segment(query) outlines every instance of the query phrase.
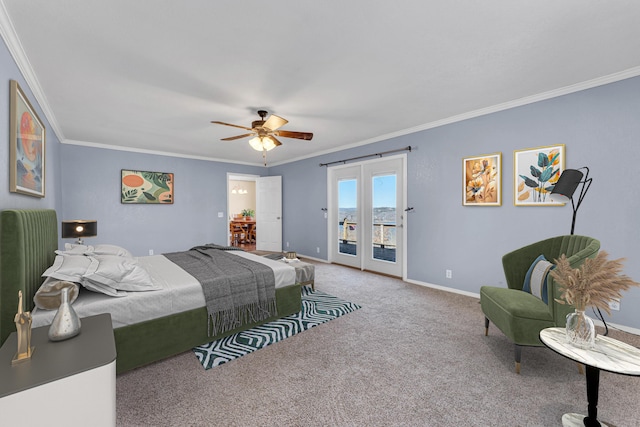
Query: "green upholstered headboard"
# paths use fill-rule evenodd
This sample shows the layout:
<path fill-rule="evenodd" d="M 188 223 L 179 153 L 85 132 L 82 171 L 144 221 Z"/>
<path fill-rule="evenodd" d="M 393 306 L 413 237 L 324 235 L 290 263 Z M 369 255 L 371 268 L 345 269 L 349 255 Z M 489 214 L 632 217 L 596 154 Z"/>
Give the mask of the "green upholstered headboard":
<path fill-rule="evenodd" d="M 5 210 L 0 213 L 0 346 L 11 333 L 15 331 L 14 317 L 18 307 L 18 291 L 22 289 L 25 311 L 31 311 L 34 305 L 33 298 L 35 293 L 43 281 L 42 274 L 53 263 L 58 245 L 57 219 L 55 210 Z"/>

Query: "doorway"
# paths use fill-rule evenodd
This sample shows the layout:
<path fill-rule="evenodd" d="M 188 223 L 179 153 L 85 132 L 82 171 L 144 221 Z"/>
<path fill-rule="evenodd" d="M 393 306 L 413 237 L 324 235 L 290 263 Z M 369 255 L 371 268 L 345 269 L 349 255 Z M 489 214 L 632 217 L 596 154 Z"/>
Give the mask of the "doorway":
<path fill-rule="evenodd" d="M 266 176 L 227 174 L 227 183 L 228 189 L 227 193 L 228 231 L 228 245 L 237 246 L 249 251 L 255 250 L 281 252 L 282 248 L 282 176 Z M 247 218 L 246 211 L 250 213 L 250 218 Z"/>
<path fill-rule="evenodd" d="M 406 229 L 404 225 L 406 192 L 406 155 L 401 155 L 330 168 L 328 172 L 329 206 L 329 261 L 362 269 L 404 278 L 406 269 L 404 256 Z"/>
<path fill-rule="evenodd" d="M 256 179 L 259 177 L 252 175 L 227 175 L 228 201 L 227 205 L 228 219 L 228 245 L 239 247 L 248 251 L 252 251 L 256 249 L 255 221 L 256 213 Z"/>

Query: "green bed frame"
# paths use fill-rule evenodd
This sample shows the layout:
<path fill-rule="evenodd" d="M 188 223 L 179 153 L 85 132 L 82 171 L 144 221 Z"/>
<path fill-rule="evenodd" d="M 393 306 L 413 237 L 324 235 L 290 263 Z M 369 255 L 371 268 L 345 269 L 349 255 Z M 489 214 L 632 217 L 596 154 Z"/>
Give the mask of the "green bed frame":
<path fill-rule="evenodd" d="M 15 329 L 14 318 L 17 311 L 18 299 L 18 291 L 22 289 L 25 310 L 33 310 L 33 297 L 43 280 L 41 275 L 53 262 L 58 245 L 57 219 L 55 210 L 5 210 L 0 213 L 0 346 Z M 300 283 L 276 289 L 278 315 L 260 322 L 252 323 L 213 337 L 207 336 L 207 311 L 204 307 L 128 326 L 118 328 L 114 330 L 117 354 L 116 365 L 117 374 L 188 350 L 192 348 L 272 320 L 299 312 L 301 308 L 301 300 Z"/>

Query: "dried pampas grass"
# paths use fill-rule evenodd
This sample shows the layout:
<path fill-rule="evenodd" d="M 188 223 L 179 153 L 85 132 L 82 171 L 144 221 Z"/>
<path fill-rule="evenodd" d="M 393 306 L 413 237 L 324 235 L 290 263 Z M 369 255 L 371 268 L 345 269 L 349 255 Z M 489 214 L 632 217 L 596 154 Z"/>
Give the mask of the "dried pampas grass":
<path fill-rule="evenodd" d="M 559 286 L 561 293 L 560 299 L 556 299 L 557 303 L 574 305 L 577 310 L 584 310 L 588 305 L 605 311 L 610 315 L 609 301 L 622 298 L 621 291 L 627 290 L 632 286 L 640 286 L 640 283 L 634 281 L 627 276 L 622 274 L 624 259 L 608 260 L 608 253 L 602 250 L 594 259 L 586 259 L 579 268 L 572 268 L 564 254 L 558 259 L 554 260 L 556 267 L 550 273 Z"/>

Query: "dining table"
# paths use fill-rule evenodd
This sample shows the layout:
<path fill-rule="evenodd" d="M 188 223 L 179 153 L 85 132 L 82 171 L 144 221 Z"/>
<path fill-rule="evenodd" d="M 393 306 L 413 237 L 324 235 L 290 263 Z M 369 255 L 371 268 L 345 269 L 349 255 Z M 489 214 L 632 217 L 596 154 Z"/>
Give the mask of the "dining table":
<path fill-rule="evenodd" d="M 242 218 L 235 218 L 230 221 L 230 229 L 231 233 L 232 241 L 234 241 L 234 230 L 241 229 L 244 236 L 242 240 L 238 239 L 239 242 L 244 243 L 251 242 L 252 240 L 253 231 L 255 228 L 256 222 L 254 218 L 250 219 Z"/>

